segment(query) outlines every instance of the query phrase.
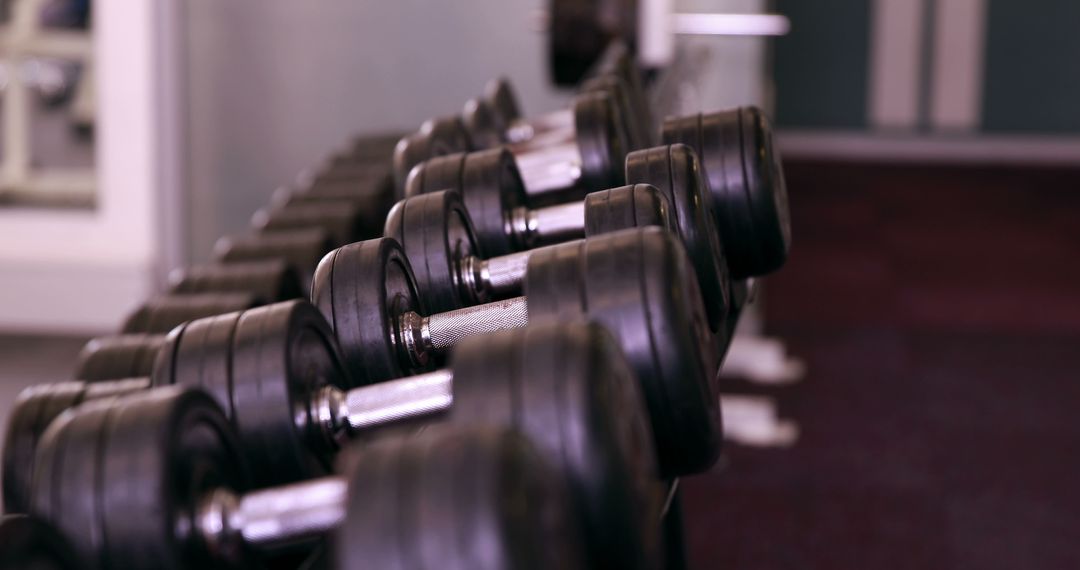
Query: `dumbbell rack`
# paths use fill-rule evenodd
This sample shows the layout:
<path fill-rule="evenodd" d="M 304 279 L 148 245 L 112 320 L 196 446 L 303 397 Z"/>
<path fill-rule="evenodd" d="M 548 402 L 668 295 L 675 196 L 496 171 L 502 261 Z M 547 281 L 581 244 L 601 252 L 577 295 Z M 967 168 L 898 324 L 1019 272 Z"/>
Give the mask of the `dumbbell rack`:
<path fill-rule="evenodd" d="M 393 174 L 395 170 L 400 184 L 402 176 L 397 160 L 404 143 L 414 135 L 391 134 L 353 139 L 311 169 L 301 174 L 292 186 L 275 195 L 275 204 L 253 218 L 254 231 L 247 242 L 243 236 L 224 239 L 215 252 L 219 265 L 237 267 L 240 262 L 258 261 L 243 271 L 203 278 L 198 271 L 181 272 L 173 279 L 169 295 L 153 300 L 129 317 L 119 341 L 93 340 L 81 357 L 79 377 L 86 379 L 149 375 L 163 343 L 171 342 L 162 336 L 169 330 L 179 330 L 188 321 L 247 309 L 289 299 L 310 286 L 318 258 L 332 248 L 382 234 L 381 220 L 387 217 L 394 193 Z M 667 565 L 673 569 L 684 565 L 677 477 L 666 481 L 666 493 L 661 511 L 669 549 Z M 102 362 L 94 358 L 116 349 L 125 354 L 128 362 L 138 362 L 123 372 L 89 372 Z M 322 206 L 296 207 L 289 211 L 288 206 L 308 199 L 321 200 Z M 435 149 L 427 149 L 423 161 L 446 152 Z M 317 553 L 299 567 L 313 567 L 321 554 Z M 738 308 L 728 318 L 731 323 L 738 321 Z M 726 338 L 720 350 L 727 350 Z M 298 280 L 305 284 L 301 287 L 294 283 Z"/>

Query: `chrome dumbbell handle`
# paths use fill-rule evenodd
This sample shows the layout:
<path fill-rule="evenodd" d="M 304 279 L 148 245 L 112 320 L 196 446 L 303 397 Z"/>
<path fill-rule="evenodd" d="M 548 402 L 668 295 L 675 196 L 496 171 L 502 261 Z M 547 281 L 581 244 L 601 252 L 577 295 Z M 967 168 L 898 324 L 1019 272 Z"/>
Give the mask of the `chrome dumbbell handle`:
<path fill-rule="evenodd" d="M 539 246 L 584 237 L 585 217 L 585 203 L 582 199 L 541 208 L 533 209 L 523 207 L 514 209 L 510 214 L 510 231 L 516 242 L 522 245 L 525 250 Z"/>
<path fill-rule="evenodd" d="M 530 196 L 536 196 L 555 190 L 573 187 L 581 177 L 583 160 L 575 140 L 569 140 L 562 143 L 535 149 L 527 149 L 520 152 L 514 152 L 526 194 Z"/>
<path fill-rule="evenodd" d="M 227 489 L 217 489 L 207 494 L 199 504 L 194 519 L 196 533 L 211 553 L 220 559 L 238 561 L 243 560 L 243 551 L 253 546 L 259 549 L 302 542 L 322 535 L 340 525 L 344 520 L 348 484 L 343 478 L 331 476 L 253 492 L 240 496 Z"/>
<path fill-rule="evenodd" d="M 240 496 L 226 489 L 218 489 L 206 495 L 199 505 L 194 521 L 198 535 L 212 552 L 225 559 L 235 559 L 246 546 L 270 547 L 298 542 L 310 537 L 318 537 L 340 524 L 345 516 L 346 482 L 337 476 L 324 478 L 253 492 Z M 325 387 L 315 394 L 310 405 L 312 414 L 322 434 L 334 439 L 333 444 L 358 431 L 447 410 L 453 404 L 453 373 L 448 368 L 346 391 L 331 386 Z"/>
<path fill-rule="evenodd" d="M 344 391 L 334 386 L 326 386 L 312 396 L 309 405 L 309 414 L 300 421 L 305 422 L 304 428 L 310 428 L 316 445 L 334 448 L 339 447 L 355 433 L 363 430 L 434 413 L 447 409 L 453 404 L 453 374 L 448 368 L 434 371 Z M 316 425 L 306 425 L 310 421 Z"/>
<path fill-rule="evenodd" d="M 461 339 L 475 335 L 525 327 L 528 323 L 527 301 L 524 296 L 464 308 L 423 317 L 413 312 L 407 312 L 398 317 L 396 330 L 392 332 L 403 359 L 418 365 L 426 364 L 432 353 L 438 354 L 456 345 Z"/>

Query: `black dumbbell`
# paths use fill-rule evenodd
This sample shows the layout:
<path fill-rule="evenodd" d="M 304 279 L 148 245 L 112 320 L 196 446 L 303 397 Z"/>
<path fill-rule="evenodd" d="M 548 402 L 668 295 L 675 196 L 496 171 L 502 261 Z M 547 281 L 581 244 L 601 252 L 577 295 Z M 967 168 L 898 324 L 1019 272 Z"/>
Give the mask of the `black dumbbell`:
<path fill-rule="evenodd" d="M 685 143 L 693 147 L 699 156 L 711 190 L 717 223 L 726 246 L 733 276 L 741 278 L 763 275 L 779 268 L 786 261 L 790 245 L 790 224 L 786 186 L 779 154 L 774 145 L 771 125 L 762 110 L 756 107 L 741 107 L 724 111 L 669 119 L 664 122 L 662 130 L 664 143 Z"/>
<path fill-rule="evenodd" d="M 462 113 L 463 122 L 475 147 L 482 149 L 493 148 L 506 144 L 514 145 L 519 148 L 572 141 L 575 137 L 575 113 L 573 108 L 563 109 L 527 119 L 521 116 L 514 92 L 508 81 L 498 77 L 486 86 L 484 95 L 467 101 Z M 604 76 L 591 79 L 580 86 L 580 93 L 602 93 L 610 96 L 612 104 L 616 107 L 618 120 L 622 121 L 629 148 L 650 147 L 642 132 L 647 126 L 636 120 L 627 86 L 621 77 Z"/>
<path fill-rule="evenodd" d="M 165 341 L 165 334 L 131 334 L 92 338 L 83 348 L 77 358 L 73 379 L 91 382 L 148 376 L 152 371 L 154 361 Z"/>
<path fill-rule="evenodd" d="M 251 491 L 231 425 L 214 401 L 201 391 L 170 386 L 122 398 L 89 403 L 58 419 L 42 439 L 31 503 L 32 513 L 58 527 L 81 557 L 98 570 L 263 566 L 285 547 L 316 546 L 332 532 L 337 568 L 547 568 L 584 566 L 570 514 L 571 501 L 555 475 L 526 439 L 510 431 L 483 429 L 431 430 L 413 439 L 381 442 L 356 453 L 341 474 L 281 487 Z"/>
<path fill-rule="evenodd" d="M 69 542 L 50 525 L 38 519 L 23 515 L 0 516 L 0 570 L 78 570 L 86 567 L 76 556 Z"/>
<path fill-rule="evenodd" d="M 305 296 L 299 277 L 295 269 L 282 259 L 268 259 L 266 260 L 225 263 L 215 263 L 192 266 L 172 272 L 168 291 L 173 294 L 192 294 L 222 292 L 244 292 L 251 293 L 263 303 L 271 303 Z"/>
<path fill-rule="evenodd" d="M 21 392 L 13 404 L 5 431 L 2 459 L 3 495 L 5 510 L 10 513 L 25 513 L 29 507 L 28 500 L 35 466 L 34 457 L 41 437 L 53 420 L 67 410 L 87 401 L 92 401 L 144 391 L 152 386 L 148 377 L 92 382 L 79 381 L 44 384 L 29 387 Z"/>
<path fill-rule="evenodd" d="M 553 0 L 547 4 L 548 26 L 549 69 L 552 80 L 559 86 L 576 86 L 596 65 L 597 61 L 604 57 L 612 44 L 625 42 L 633 46 L 637 40 L 639 10 L 636 2 L 627 2 L 620 0 L 595 0 L 584 2 L 577 0 Z"/>
<path fill-rule="evenodd" d="M 256 487 L 325 475 L 341 442 L 387 425 L 411 431 L 430 421 L 515 426 L 531 437 L 560 470 L 578 500 L 587 538 L 597 560 L 618 561 L 617 567 L 632 567 L 644 561 L 654 561 L 659 552 L 657 521 L 663 496 L 655 483 L 656 465 L 645 410 L 632 371 L 606 331 L 595 325 L 555 323 L 466 340 L 456 351 L 451 368 L 345 391 L 348 383 L 330 343 L 328 327 L 310 304 L 295 302 L 190 323 L 174 331 L 155 372 L 154 383 L 199 386 L 216 399 L 238 430 L 241 454 L 252 469 Z M 46 426 L 64 410 L 87 400 L 146 390 L 146 379 L 112 383 L 64 383 L 30 388 L 19 398 L 7 430 L 4 482 L 10 505 L 19 506 L 31 478 L 33 450 Z"/>
<path fill-rule="evenodd" d="M 472 150 L 473 146 L 468 134 L 460 118 L 454 115 L 427 120 L 418 131 L 402 138 L 395 146 L 393 157 L 393 177 L 399 198 L 403 191 L 406 179 L 410 171 L 416 164 L 437 156 Z"/>
<path fill-rule="evenodd" d="M 608 327 L 622 346 L 643 387 L 664 475 L 677 475 L 703 470 L 714 464 L 720 450 L 722 432 L 715 372 L 720 362 L 696 282 L 683 247 L 671 233 L 655 227 L 616 232 L 588 240 L 543 248 L 529 257 L 523 296 L 443 313 L 428 313 L 406 256 L 394 239 L 386 238 L 351 244 L 328 254 L 318 266 L 311 297 L 334 327 L 348 370 L 373 382 L 414 374 L 436 366 L 447 351 L 462 339 L 480 333 L 522 327 L 529 323 L 555 319 L 587 318 Z"/>
<path fill-rule="evenodd" d="M 528 257 L 537 250 L 528 250 L 484 259 L 486 252 L 475 237 L 472 219 L 456 191 L 445 190 L 404 199 L 396 205 L 387 217 L 384 235 L 396 239 L 405 252 L 414 270 L 420 295 L 424 297 L 428 309 L 433 312 L 443 312 L 520 293 Z M 564 206 L 525 211 L 525 216 L 535 216 L 535 228 L 547 239 L 559 238 L 563 241 L 581 235 L 585 238 L 634 227 L 657 226 L 669 228 L 672 222 L 666 199 L 652 186 L 636 185 L 591 193 L 584 201 Z"/>
<path fill-rule="evenodd" d="M 121 330 L 121 334 L 129 334 L 144 333 L 148 334 L 165 333 L 183 322 L 199 318 L 246 309 L 262 304 L 262 300 L 251 293 L 243 292 L 225 293 L 177 294 L 157 295 L 146 301 L 126 318 Z"/>
<path fill-rule="evenodd" d="M 332 242 L 326 231 L 318 228 L 262 233 L 255 232 L 223 237 L 216 242 L 214 248 L 214 257 L 218 262 L 227 263 L 257 260 L 282 259 L 297 271 L 301 279 L 301 285 L 305 291 L 310 290 L 311 276 L 321 257 L 332 248 Z"/>
<path fill-rule="evenodd" d="M 601 57 L 590 71 L 591 78 L 587 82 L 594 78 L 612 76 L 620 78 L 626 86 L 633 114 L 640 123 L 647 126 L 645 133 L 647 137 L 644 147 L 653 146 L 657 135 L 654 115 L 645 90 L 642 74 L 633 56 L 628 48 L 623 42 L 616 41 L 610 43 Z"/>
<path fill-rule="evenodd" d="M 275 232 L 313 228 L 325 229 L 334 247 L 362 239 L 369 239 L 378 235 L 378 226 L 372 227 L 367 225 L 369 218 L 365 211 L 366 205 L 354 200 L 321 200 L 295 200 L 281 204 L 274 204 L 257 210 L 251 219 L 251 226 L 259 232 Z"/>
<path fill-rule="evenodd" d="M 459 190 L 472 223 L 476 240 L 485 255 L 496 256 L 534 244 L 522 243 L 515 226 L 528 225 L 532 217 L 541 228 L 539 214 L 555 218 L 556 237 L 567 237 L 568 230 L 582 227 L 581 202 L 571 202 L 558 206 L 536 209 L 525 208 L 527 197 L 514 161 L 506 151 L 493 150 L 442 157 L 427 161 L 414 169 L 407 186 L 407 195 L 411 197 L 448 188 Z M 653 185 L 664 195 L 669 204 L 674 227 L 690 254 L 702 292 L 705 296 L 711 329 L 719 335 L 723 330 L 722 323 L 730 305 L 729 278 L 723 245 L 719 241 L 703 176 L 693 151 L 685 145 L 672 145 L 631 153 L 626 160 L 626 177 L 631 183 Z M 415 268 L 419 266 L 411 251 L 410 240 L 398 234 L 398 240 L 405 244 Z M 428 214 L 430 228 L 422 231 L 436 231 L 433 214 Z M 389 231 L 392 214 L 387 225 Z"/>
<path fill-rule="evenodd" d="M 659 509 L 656 490 L 649 487 L 657 472 L 647 417 L 633 374 L 606 332 L 596 326 L 554 324 L 471 339 L 456 349 L 450 367 L 421 375 L 344 390 L 351 385 L 331 344 L 329 327 L 309 304 L 294 303 L 251 310 L 243 314 L 193 322 L 173 332 L 153 375 L 155 384 L 200 385 L 222 404 L 238 429 L 243 454 L 254 471 L 256 484 L 270 484 L 313 476 L 327 469 L 341 441 L 388 424 L 441 422 L 464 423 L 480 422 L 515 426 L 531 437 L 550 455 L 582 502 L 582 517 L 601 560 L 620 560 L 619 568 L 656 556 L 656 537 L 647 531 L 654 527 Z M 306 410 L 307 425 L 298 425 L 295 410 Z"/>

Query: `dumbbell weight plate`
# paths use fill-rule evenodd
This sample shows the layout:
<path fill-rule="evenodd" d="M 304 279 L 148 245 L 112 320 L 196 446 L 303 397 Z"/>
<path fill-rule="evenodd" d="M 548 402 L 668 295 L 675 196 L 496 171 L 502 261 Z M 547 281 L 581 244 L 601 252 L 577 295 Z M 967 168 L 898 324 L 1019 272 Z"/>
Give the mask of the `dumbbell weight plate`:
<path fill-rule="evenodd" d="M 363 226 L 362 206 L 356 202 L 347 200 L 319 200 L 317 201 L 295 202 L 286 205 L 261 208 L 252 216 L 251 226 L 261 232 L 285 231 L 315 227 L 325 229 L 335 247 L 361 239 L 375 237 L 378 233 L 377 229 Z"/>
<path fill-rule="evenodd" d="M 676 232 L 677 229 L 669 202 L 656 187 L 646 184 L 637 184 L 618 188 L 593 192 L 585 196 L 585 237 L 596 236 L 636 227 L 660 226 Z"/>
<path fill-rule="evenodd" d="M 384 235 L 396 239 L 401 246 L 413 269 L 418 292 L 425 300 L 428 309 L 433 312 L 445 312 L 485 300 L 471 298 L 470 289 L 460 282 L 455 260 L 472 255 L 484 257 L 476 240 L 471 220 L 458 193 L 452 190 L 444 190 L 407 199 L 396 204 L 387 217 Z"/>
<path fill-rule="evenodd" d="M 602 92 L 581 93 L 574 101 L 574 121 L 576 136 L 582 160 L 580 185 L 587 191 L 591 191 L 620 186 L 626 184 L 625 174 L 623 167 L 627 153 L 631 151 L 631 144 L 624 126 L 625 121 L 620 115 L 614 99 L 610 94 Z"/>
<path fill-rule="evenodd" d="M 342 364 L 333 334 L 322 315 L 306 301 L 291 301 L 185 324 L 172 332 L 155 366 L 154 384 L 158 386 L 176 384 L 201 387 L 211 394 L 235 425 L 247 464 L 252 468 L 253 481 L 259 486 L 295 481 L 325 474 L 330 471 L 333 449 L 313 449 L 310 434 L 280 419 L 294 417 L 298 410 L 305 410 L 314 393 L 327 384 L 346 389 L 355 386 Z"/>
<path fill-rule="evenodd" d="M 165 340 L 165 334 L 130 334 L 95 338 L 89 341 L 80 352 L 75 366 L 74 379 L 92 382 L 97 381 L 150 376 L 154 361 Z"/>
<path fill-rule="evenodd" d="M 629 182 L 650 182 L 662 192 L 671 204 L 679 234 L 692 262 L 705 303 L 709 318 L 710 329 L 715 333 L 722 333 L 726 315 L 730 304 L 729 277 L 725 250 L 716 231 L 708 195 L 704 193 L 704 181 L 698 160 L 689 146 L 679 144 L 649 148 L 631 153 L 626 157 L 626 177 Z"/>
<path fill-rule="evenodd" d="M 333 249 L 330 238 L 325 230 L 317 228 L 277 232 L 255 233 L 223 237 L 214 245 L 214 256 L 217 261 L 227 262 L 274 259 L 283 259 L 298 272 L 301 278 L 301 283 L 305 290 L 309 290 L 311 277 L 319 261 L 325 253 Z"/>
<path fill-rule="evenodd" d="M 271 303 L 305 296 L 296 270 L 280 259 L 269 260 L 199 265 L 175 271 L 170 277 L 171 285 L 168 292 L 176 294 L 190 294 L 214 292 L 248 292 L 256 296 L 261 303 Z"/>
<path fill-rule="evenodd" d="M 715 463 L 722 443 L 718 388 L 715 375 L 719 362 L 695 279 L 691 276 L 686 254 L 673 236 L 652 228 L 610 234 L 611 242 L 624 241 L 639 251 L 638 255 L 614 256 L 588 240 L 577 244 L 584 251 L 574 256 L 568 247 L 544 248 L 530 257 L 525 286 L 531 322 L 587 318 L 606 326 L 618 340 L 643 385 L 656 440 L 656 447 L 664 475 L 684 474 L 708 469 Z M 681 276 L 685 287 L 672 287 L 672 275 Z M 625 286 L 626 279 L 639 279 L 640 287 L 629 289 Z M 641 298 L 633 300 L 626 298 L 629 290 L 639 291 Z M 664 237 L 646 239 L 648 233 Z M 577 288 L 577 295 L 566 289 Z"/>
<path fill-rule="evenodd" d="M 449 189 L 458 190 L 472 221 L 479 248 L 488 256 L 503 255 L 521 249 L 507 232 L 508 213 L 519 207 L 525 206 L 527 199 L 525 189 L 512 154 L 505 147 L 491 150 L 450 155 L 425 161 L 422 168 L 414 169 L 406 186 L 406 197 Z"/>
<path fill-rule="evenodd" d="M 620 568 L 657 568 L 660 549 L 658 527 L 661 494 L 656 483 L 656 462 L 649 423 L 636 377 L 608 334 L 596 324 L 581 328 L 541 324 L 517 330 L 466 339 L 456 347 L 451 361 L 454 371 L 454 405 L 447 413 L 448 422 L 519 426 L 549 457 L 559 458 L 570 479 L 568 487 L 575 490 L 588 546 L 596 566 L 608 565 Z"/>
<path fill-rule="evenodd" d="M 393 156 L 393 174 L 399 198 L 403 197 L 404 187 L 408 174 L 415 165 L 434 157 L 472 150 L 472 145 L 468 133 L 459 117 L 451 116 L 428 120 L 423 124 L 418 132 L 403 138 L 396 145 Z"/>
<path fill-rule="evenodd" d="M 436 362 L 403 363 L 395 347 L 395 327 L 398 317 L 409 311 L 428 315 L 426 303 L 421 299 L 406 257 L 399 244 L 393 239 L 379 239 L 354 243 L 335 250 L 326 256 L 315 274 L 312 300 L 332 326 L 342 350 L 346 368 L 355 375 L 361 370 L 367 377 L 354 379 L 363 383 L 374 383 L 434 369 Z"/>
<path fill-rule="evenodd" d="M 5 513 L 23 513 L 27 511 L 33 473 L 34 456 L 39 440 L 51 422 L 63 412 L 85 401 L 103 399 L 144 390 L 151 384 L 148 378 L 135 378 L 94 383 L 78 382 L 62 382 L 33 386 L 21 392 L 14 404 L 4 433 L 3 456 L 3 490 Z"/>
<path fill-rule="evenodd" d="M 628 94 L 633 111 L 631 115 L 647 127 L 644 147 L 654 146 L 658 134 L 650 104 L 643 85 L 642 76 L 634 57 L 625 43 L 621 41 L 613 41 L 608 45 L 603 54 L 590 73 L 594 77 L 610 75 L 618 77 L 623 80 L 628 89 Z"/>
<path fill-rule="evenodd" d="M 576 86 L 603 54 L 607 46 L 617 39 L 632 43 L 636 40 L 638 9 L 636 0 L 549 0 L 549 65 L 553 81 L 559 86 Z"/>
<path fill-rule="evenodd" d="M 649 147 L 645 131 L 652 127 L 643 122 L 645 118 L 637 116 L 630 100 L 629 89 L 621 77 L 611 74 L 607 74 L 590 78 L 583 83 L 580 89 L 584 92 L 599 92 L 609 94 L 618 112 L 617 115 L 623 120 L 622 127 L 627 136 L 627 151 Z"/>
<path fill-rule="evenodd" d="M 765 114 L 757 107 L 741 107 L 724 112 L 694 115 L 666 121 L 663 126 L 663 138 L 666 143 L 684 142 L 695 148 L 702 162 L 714 200 L 719 228 L 724 234 L 733 276 L 740 278 L 763 275 L 779 268 L 786 260 L 790 246 L 790 222 L 786 186 L 778 152 L 774 147 L 771 127 Z"/>
<path fill-rule="evenodd" d="M 184 519 L 192 516 L 196 502 L 207 490 L 221 486 L 244 492 L 248 478 L 237 458 L 240 449 L 222 412 L 209 396 L 198 390 L 169 387 L 130 395 L 121 399 L 90 402 L 79 408 L 79 413 L 61 415 L 45 433 L 39 447 L 30 511 L 58 526 L 71 541 L 78 555 L 102 569 L 139 568 L 195 568 L 212 566 L 192 539 L 180 533 Z"/>
<path fill-rule="evenodd" d="M 566 492 L 549 466 L 526 439 L 512 431 L 450 429 L 439 426 L 410 439 L 405 446 L 398 440 L 384 441 L 349 454 L 344 472 L 349 473 L 349 494 L 345 521 L 334 536 L 337 568 L 436 569 L 456 570 L 584 568 L 581 546 L 576 540 Z"/>
<path fill-rule="evenodd" d="M 250 293 L 206 293 L 186 295 L 160 295 L 152 298 L 128 316 L 121 330 L 123 334 L 142 333 L 165 333 L 183 322 L 203 317 L 246 309 L 258 305 L 260 300 Z"/>
<path fill-rule="evenodd" d="M 22 515 L 10 515 L 0 517 L 0 554 L 0 570 L 76 570 L 84 568 L 75 555 L 67 541 L 51 526 L 37 519 Z"/>

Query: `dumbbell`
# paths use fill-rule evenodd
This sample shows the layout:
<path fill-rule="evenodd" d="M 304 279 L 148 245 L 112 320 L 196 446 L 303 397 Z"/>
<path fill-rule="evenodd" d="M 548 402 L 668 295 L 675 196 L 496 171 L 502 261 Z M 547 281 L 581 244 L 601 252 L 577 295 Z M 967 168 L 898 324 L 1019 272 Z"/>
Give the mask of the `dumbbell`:
<path fill-rule="evenodd" d="M 442 312 L 520 293 L 526 264 L 535 249 L 484 259 L 486 252 L 475 237 L 472 219 L 456 191 L 446 190 L 404 199 L 396 205 L 387 217 L 384 235 L 398 240 L 414 268 L 419 294 L 424 297 L 429 311 Z M 568 207 L 548 208 L 538 217 L 549 228 L 543 231 L 549 239 L 556 236 L 567 239 L 581 233 L 591 237 L 633 227 L 658 226 L 667 228 L 671 226 L 670 210 L 664 197 L 650 185 L 636 185 L 591 193 L 583 202 Z"/>
<path fill-rule="evenodd" d="M 519 147 L 570 141 L 575 137 L 575 114 L 573 108 L 555 111 L 527 119 L 520 114 L 516 96 L 508 81 L 503 78 L 496 78 L 486 85 L 483 96 L 468 100 L 462 112 L 463 122 L 475 147 L 485 149 L 507 144 Z M 617 111 L 617 116 L 622 122 L 631 149 L 651 145 L 643 131 L 654 127 L 636 120 L 628 85 L 621 77 L 609 75 L 589 79 L 580 86 L 579 93 L 603 93 L 609 95 Z"/>
<path fill-rule="evenodd" d="M 786 189 L 779 155 L 774 146 L 771 126 L 763 111 L 756 107 L 741 107 L 731 110 L 669 118 L 664 122 L 662 139 L 665 144 L 684 143 L 695 150 L 708 179 L 706 190 L 711 192 L 715 219 L 726 249 L 730 251 L 732 274 L 738 279 L 763 275 L 777 269 L 785 262 L 790 245 L 790 227 Z M 624 47 L 613 46 L 599 63 L 597 74 L 588 82 L 599 85 L 623 78 L 625 83 L 640 82 L 640 77 Z M 484 103 L 472 103 L 470 108 L 503 109 L 500 113 L 487 113 L 502 118 L 488 123 L 514 125 L 522 122 L 512 90 L 505 81 L 498 81 L 489 86 Z M 652 114 L 640 88 L 624 90 L 631 96 L 632 125 L 649 125 L 642 131 L 651 135 Z M 530 182 L 532 164 L 523 163 L 522 168 L 526 188 L 538 185 Z M 566 143 L 560 142 L 545 152 L 559 154 Z M 507 132 L 529 132 L 529 128 L 506 126 Z M 553 121 L 565 130 L 567 120 Z M 657 182 L 627 179 L 623 183 Z M 541 160 L 538 164 L 546 169 L 552 164 Z M 550 128 L 550 119 L 544 118 L 540 122 Z M 627 151 L 637 150 L 632 145 Z M 572 166 L 561 170 L 573 170 Z"/>
<path fill-rule="evenodd" d="M 313 228 L 325 229 L 334 247 L 362 239 L 368 239 L 378 235 L 378 225 L 374 226 L 369 225 L 369 217 L 365 211 L 366 205 L 357 201 L 341 199 L 335 200 L 319 199 L 321 200 L 295 200 L 280 204 L 274 204 L 257 210 L 251 219 L 251 226 L 259 232 L 274 232 Z"/>
<path fill-rule="evenodd" d="M 15 401 L 4 434 L 4 444 L 2 452 L 3 495 L 5 511 L 9 513 L 26 513 L 29 507 L 28 501 L 35 466 L 34 457 L 42 435 L 56 417 L 82 403 L 145 391 L 151 387 L 150 377 L 145 377 L 93 382 L 77 381 L 43 384 L 31 386 L 23 390 Z"/>
<path fill-rule="evenodd" d="M 403 192 L 406 179 L 413 166 L 434 157 L 457 152 L 465 152 L 473 149 L 473 144 L 459 116 L 447 116 L 426 120 L 417 132 L 408 135 L 399 140 L 394 149 L 392 166 L 394 183 L 399 195 Z"/>
<path fill-rule="evenodd" d="M 655 227 L 621 231 L 587 240 L 543 248 L 529 256 L 525 277 L 524 296 L 442 313 L 429 313 L 405 254 L 395 240 L 387 238 L 349 244 L 330 253 L 321 261 L 313 283 L 312 299 L 334 327 L 348 370 L 373 382 L 419 373 L 440 364 L 445 353 L 462 339 L 480 333 L 515 328 L 547 320 L 586 318 L 606 326 L 620 343 L 636 374 L 647 402 L 663 475 L 672 476 L 703 470 L 714 464 L 721 448 L 721 426 L 716 376 L 719 360 L 696 281 L 692 276 L 684 248 L 671 233 Z"/>
<path fill-rule="evenodd" d="M 645 90 L 642 74 L 625 43 L 618 41 L 610 43 L 601 56 L 590 71 L 590 77 L 586 81 L 590 81 L 594 78 L 612 76 L 620 78 L 627 87 L 627 91 L 634 116 L 638 118 L 641 124 L 648 126 L 644 134 L 648 137 L 646 147 L 655 145 L 656 134 L 655 129 L 654 115 Z"/>
<path fill-rule="evenodd" d="M 149 376 L 158 353 L 165 342 L 165 334 L 123 334 L 91 339 L 83 348 L 77 358 L 73 379 L 91 382 Z"/>
<path fill-rule="evenodd" d="M 144 333 L 148 334 L 165 333 L 183 322 L 203 317 L 246 309 L 264 303 L 252 293 L 241 292 L 226 293 L 174 294 L 156 295 L 128 315 L 121 329 L 121 334 Z"/>
<path fill-rule="evenodd" d="M 301 279 L 301 285 L 305 291 L 310 290 L 311 277 L 318 262 L 325 253 L 333 249 L 331 240 L 326 231 L 318 227 L 287 231 L 258 233 L 254 232 L 222 237 L 215 243 L 213 255 L 216 261 L 223 263 L 273 259 L 282 259 L 296 270 Z"/>
<path fill-rule="evenodd" d="M 0 570 L 78 570 L 85 567 L 76 556 L 67 540 L 50 525 L 36 518 L 23 515 L 0 516 Z"/>
<path fill-rule="evenodd" d="M 271 206 L 278 208 L 287 207 L 297 204 L 317 204 L 342 201 L 354 204 L 358 207 L 358 226 L 366 231 L 371 228 L 380 229 L 386 215 L 394 201 L 394 192 L 389 177 L 377 180 L 364 180 L 346 179 L 338 181 L 328 181 L 310 185 L 292 188 L 284 187 L 276 189 L 271 198 Z"/>
<path fill-rule="evenodd" d="M 269 259 L 254 261 L 203 264 L 176 270 L 170 274 L 168 292 L 174 294 L 192 294 L 222 292 L 246 292 L 252 294 L 264 303 L 271 303 L 305 296 L 299 277 L 295 269 L 282 259 Z"/>
<path fill-rule="evenodd" d="M 664 143 L 685 143 L 693 147 L 700 158 L 712 194 L 717 223 L 726 246 L 733 276 L 741 278 L 763 275 L 779 268 L 787 259 L 791 236 L 787 192 L 779 153 L 774 145 L 771 125 L 762 110 L 756 107 L 741 107 L 718 112 L 666 119 L 661 127 Z"/>
<path fill-rule="evenodd" d="M 652 566 L 659 553 L 657 522 L 663 494 L 655 482 L 656 468 L 648 421 L 634 375 L 608 333 L 597 325 L 555 323 L 466 340 L 456 351 L 450 368 L 349 390 L 347 377 L 340 368 L 328 327 L 314 308 L 300 301 L 189 323 L 174 331 L 154 374 L 154 383 L 201 387 L 216 399 L 238 431 L 239 452 L 252 468 L 255 486 L 278 484 L 326 474 L 341 443 L 357 436 L 404 430 L 411 432 L 422 422 L 511 425 L 532 438 L 564 476 L 578 502 L 585 532 L 596 560 L 617 561 L 616 567 Z M 145 379 L 89 384 L 73 382 L 39 386 L 24 391 L 16 403 L 5 435 L 4 490 L 8 509 L 22 508 L 32 476 L 34 450 L 50 421 L 66 409 L 91 400 L 145 391 L 151 383 Z"/>
<path fill-rule="evenodd" d="M 526 207 L 527 196 L 513 159 L 506 151 L 493 150 L 435 158 L 417 166 L 410 175 L 406 194 L 411 197 L 448 188 L 459 190 L 472 222 L 473 233 L 484 255 L 497 256 L 534 245 L 526 242 L 530 232 L 519 229 L 536 220 L 534 233 L 553 234 L 554 239 L 569 237 L 584 224 L 583 202 L 575 202 L 535 209 Z M 626 160 L 626 178 L 636 184 L 651 184 L 662 193 L 669 204 L 673 225 L 691 257 L 701 290 L 705 296 L 711 329 L 718 334 L 730 304 L 729 281 L 724 250 L 718 238 L 702 173 L 692 150 L 684 145 L 673 145 L 631 153 Z M 439 230 L 434 225 L 437 216 L 428 203 L 427 228 L 410 230 L 425 233 Z M 411 239 L 398 235 L 415 266 L 419 266 L 412 254 Z M 390 230 L 394 212 L 388 216 L 386 235 L 394 235 Z M 545 224 L 555 227 L 551 230 L 543 230 Z"/>
<path fill-rule="evenodd" d="M 340 474 L 271 489 L 250 490 L 231 425 L 214 401 L 200 390 L 167 387 L 121 398 L 89 403 L 58 419 L 44 436 L 38 455 L 39 467 L 31 499 L 32 513 L 58 527 L 81 557 L 98 570 L 231 567 L 250 568 L 270 564 L 283 548 L 312 548 L 332 533 L 334 568 L 584 568 L 567 491 L 527 440 L 515 432 L 489 429 L 433 429 L 410 440 L 384 441 L 357 452 Z"/>

